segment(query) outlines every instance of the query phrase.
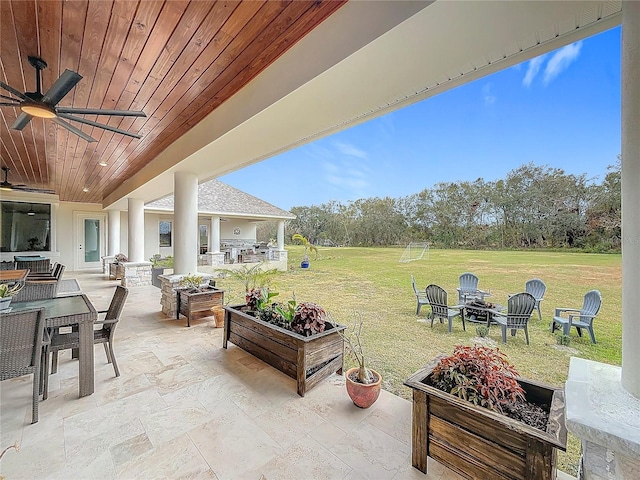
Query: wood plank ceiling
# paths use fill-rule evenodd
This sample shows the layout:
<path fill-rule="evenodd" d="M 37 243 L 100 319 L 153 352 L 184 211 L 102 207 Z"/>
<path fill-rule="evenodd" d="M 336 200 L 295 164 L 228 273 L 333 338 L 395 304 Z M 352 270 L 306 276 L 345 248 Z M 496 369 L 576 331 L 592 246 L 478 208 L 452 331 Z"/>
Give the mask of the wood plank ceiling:
<path fill-rule="evenodd" d="M 63 201 L 100 202 L 120 184 L 138 171 L 168 146 L 231 96 L 343 4 L 347 0 L 303 1 L 270 1 L 102 0 L 98 1 L 54 0 L 1 0 L 0 5 L 0 79 L 21 92 L 36 90 L 35 70 L 26 59 L 29 55 L 41 57 L 49 66 L 42 73 L 42 92 L 46 91 L 67 68 L 85 77 L 57 104 L 61 107 L 142 110 L 148 117 L 142 118 L 86 115 L 85 118 L 140 134 L 142 138 L 136 139 L 78 123 L 74 125 L 98 141 L 89 143 L 51 121 L 34 117 L 21 132 L 9 128 L 21 111 L 14 107 L 0 107 L 0 163 L 10 168 L 9 182 L 55 190 Z"/>

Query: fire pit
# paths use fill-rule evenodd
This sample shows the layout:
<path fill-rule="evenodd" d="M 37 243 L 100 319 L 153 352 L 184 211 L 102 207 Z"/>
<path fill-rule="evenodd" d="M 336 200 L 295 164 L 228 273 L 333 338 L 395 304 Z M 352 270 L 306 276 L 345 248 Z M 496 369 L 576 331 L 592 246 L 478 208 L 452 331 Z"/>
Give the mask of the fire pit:
<path fill-rule="evenodd" d="M 489 310 L 501 310 L 502 306 L 493 303 L 478 299 L 473 299 L 465 304 L 465 316 L 468 321 L 486 323 L 490 314 Z"/>

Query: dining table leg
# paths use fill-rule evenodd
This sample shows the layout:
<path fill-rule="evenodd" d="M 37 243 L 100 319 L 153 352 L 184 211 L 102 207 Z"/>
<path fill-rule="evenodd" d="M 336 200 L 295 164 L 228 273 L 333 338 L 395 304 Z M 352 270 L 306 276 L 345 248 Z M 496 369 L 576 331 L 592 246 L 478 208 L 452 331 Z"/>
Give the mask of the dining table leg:
<path fill-rule="evenodd" d="M 93 321 L 79 323 L 79 396 L 82 397 L 90 395 L 94 393 L 94 353 L 93 330 Z"/>

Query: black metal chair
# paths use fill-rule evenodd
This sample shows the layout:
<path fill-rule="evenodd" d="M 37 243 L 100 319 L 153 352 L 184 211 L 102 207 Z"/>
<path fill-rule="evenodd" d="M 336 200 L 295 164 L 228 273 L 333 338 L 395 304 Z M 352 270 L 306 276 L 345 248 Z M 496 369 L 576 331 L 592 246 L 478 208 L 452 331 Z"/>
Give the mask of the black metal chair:
<path fill-rule="evenodd" d="M 44 308 L 0 314 L 0 380 L 5 380 L 33 373 L 32 423 L 38 422 L 38 400 L 41 381 L 42 367 L 43 336 L 45 321 Z"/>

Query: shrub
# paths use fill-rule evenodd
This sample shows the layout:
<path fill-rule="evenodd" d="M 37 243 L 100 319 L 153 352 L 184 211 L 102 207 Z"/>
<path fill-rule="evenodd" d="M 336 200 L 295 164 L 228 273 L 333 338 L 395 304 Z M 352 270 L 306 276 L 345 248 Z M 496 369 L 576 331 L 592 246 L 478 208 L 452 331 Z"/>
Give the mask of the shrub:
<path fill-rule="evenodd" d="M 478 405 L 503 413 L 503 406 L 525 400 L 524 392 L 515 378 L 518 374 L 513 366 L 506 360 L 506 356 L 498 350 L 477 345 L 471 346 L 459 346 L 455 346 L 453 355 L 441 359 L 438 365 L 434 368 L 431 380 L 435 387 Z"/>
<path fill-rule="evenodd" d="M 568 335 L 561 334 L 556 336 L 556 340 L 558 345 L 566 346 L 570 346 L 571 337 Z"/>
<path fill-rule="evenodd" d="M 489 328 L 485 325 L 478 325 L 476 328 L 476 332 L 479 337 L 483 338 L 487 336 L 489 331 Z"/>

